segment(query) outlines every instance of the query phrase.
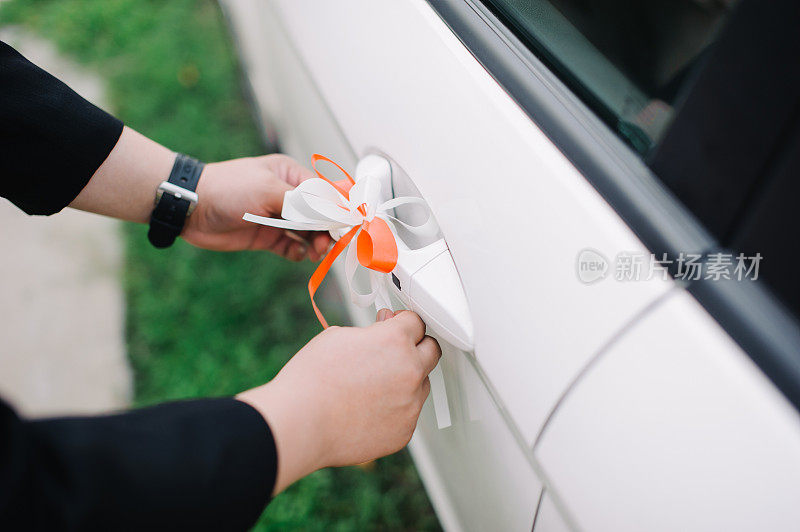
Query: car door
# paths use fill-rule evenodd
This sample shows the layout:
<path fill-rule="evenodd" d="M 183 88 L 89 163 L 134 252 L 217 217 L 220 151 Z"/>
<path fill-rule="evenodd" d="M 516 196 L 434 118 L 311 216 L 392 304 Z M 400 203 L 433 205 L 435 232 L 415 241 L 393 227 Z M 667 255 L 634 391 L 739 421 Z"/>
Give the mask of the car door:
<path fill-rule="evenodd" d="M 376 150 L 387 156 L 416 186 L 439 222 L 464 285 L 475 327 L 475 351 L 467 354 L 444 344 L 443 370 L 453 425 L 438 430 L 430 405 L 426 406 L 410 449 L 442 522 L 450 529 L 530 529 L 542 487 L 531 462 L 529 448 L 559 397 L 595 351 L 619 329 L 666 291 L 669 283 L 657 278 L 649 282 L 599 286 L 589 291 L 576 279 L 575 263 L 578 252 L 586 246 L 610 257 L 618 250 L 645 251 L 634 234 L 573 165 L 474 58 L 430 5 L 424 2 L 273 2 L 258 13 L 263 46 L 244 57 L 253 79 L 270 78 L 265 89 L 253 81 L 268 122 L 275 124 L 284 150 L 303 161 L 313 152 L 323 152 L 352 169 L 357 159 Z M 368 324 L 373 312 L 353 308 L 354 322 Z"/>
<path fill-rule="evenodd" d="M 413 182 L 434 213 L 444 233 L 469 298 L 476 329 L 476 359 L 489 380 L 504 381 L 498 392 L 526 440 L 530 441 L 576 369 L 625 322 L 669 288 L 658 279 L 638 284 L 598 285 L 596 290 L 584 290 L 574 274 L 577 252 L 590 245 L 610 257 L 619 250 L 645 251 L 638 239 L 581 174 L 469 52 L 427 2 L 350 2 L 317 4 L 296 2 L 272 2 L 274 18 L 289 42 L 279 49 L 296 52 L 294 68 L 303 68 L 328 113 L 299 109 L 286 99 L 307 102 L 307 97 L 288 95 L 280 100 L 286 151 L 307 159 L 306 151 L 324 151 L 332 142 L 316 139 L 339 137 L 352 153 L 336 152 L 348 164 L 375 150 L 387 155 Z M 293 81 L 285 81 L 295 94 L 303 91 Z M 329 116 L 331 132 L 322 131 Z M 519 315 L 527 317 L 525 326 L 519 326 Z"/>
<path fill-rule="evenodd" d="M 456 265 L 474 325 L 474 350 L 465 353 L 445 344 L 442 365 L 452 425 L 439 430 L 430 403 L 424 410 L 410 448 L 440 518 L 447 529 L 530 529 L 547 475 L 532 450 L 561 401 L 586 375 L 591 362 L 679 289 L 663 270 L 675 271 L 665 262 L 634 282 L 620 266 L 628 257 L 703 252 L 714 248 L 715 240 L 666 188 L 646 164 L 645 155 L 657 145 L 671 122 L 678 91 L 723 22 L 726 11 L 690 15 L 692 33 L 671 34 L 666 45 L 687 44 L 658 63 L 659 68 L 643 68 L 625 61 L 625 42 L 602 43 L 592 31 L 592 20 L 566 2 L 550 2 L 392 1 L 229 0 L 224 3 L 241 38 L 244 61 L 265 123 L 274 126 L 282 149 L 304 162 L 315 152 L 325 153 L 350 170 L 366 154 L 381 153 L 425 200 L 438 221 Z M 354 324 L 368 324 L 374 311 L 349 307 Z M 553 489 L 545 497 L 548 517 L 562 504 Z M 624 35 L 631 23 L 607 18 L 601 21 Z M 600 274 L 587 276 L 583 267 L 598 265 Z M 657 95 L 651 87 L 664 85 Z"/>

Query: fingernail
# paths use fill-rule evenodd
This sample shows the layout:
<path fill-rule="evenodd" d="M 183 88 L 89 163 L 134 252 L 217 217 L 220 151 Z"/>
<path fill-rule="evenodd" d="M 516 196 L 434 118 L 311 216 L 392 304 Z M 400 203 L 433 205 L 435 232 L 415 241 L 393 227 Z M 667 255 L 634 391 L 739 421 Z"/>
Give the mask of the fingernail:
<path fill-rule="evenodd" d="M 298 244 L 300 245 L 295 246 L 294 257 L 297 260 L 301 260 L 306 255 L 307 251 L 307 247 L 302 244 Z"/>
<path fill-rule="evenodd" d="M 390 311 L 387 309 L 380 309 L 378 313 L 377 320 L 380 321 L 385 321 L 389 316 Z"/>
<path fill-rule="evenodd" d="M 301 244 L 305 244 L 306 242 L 302 237 L 293 231 L 289 230 L 285 230 L 284 232 L 286 236 L 297 242 Z"/>

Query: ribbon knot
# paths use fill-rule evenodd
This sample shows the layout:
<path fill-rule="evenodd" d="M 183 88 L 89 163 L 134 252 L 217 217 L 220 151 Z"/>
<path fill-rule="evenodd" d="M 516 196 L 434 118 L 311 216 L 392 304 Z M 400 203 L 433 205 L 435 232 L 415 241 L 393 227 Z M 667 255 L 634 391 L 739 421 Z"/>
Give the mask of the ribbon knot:
<path fill-rule="evenodd" d="M 375 302 L 381 308 L 392 308 L 386 286 L 387 276 L 396 267 L 400 252 L 396 227 L 401 226 L 411 233 L 423 237 L 434 236 L 439 231 L 423 199 L 412 197 L 400 197 L 382 201 L 381 183 L 373 176 L 367 175 L 355 180 L 339 164 L 321 154 L 313 154 L 312 167 L 318 177 L 305 180 L 296 188 L 285 193 L 281 219 L 269 218 L 247 213 L 242 216 L 245 220 L 274 227 L 295 230 L 328 230 L 336 242 L 309 279 L 308 288 L 313 309 L 324 329 L 329 326 L 314 300 L 315 294 L 338 256 L 346 249 L 345 270 L 351 301 L 358 306 L 367 306 Z M 395 207 L 405 204 L 418 204 L 428 212 L 427 220 L 420 225 L 406 224 L 390 214 Z M 363 295 L 354 289 L 353 280 L 359 264 L 368 270 L 371 291 Z M 318 170 L 317 163 L 320 159 L 335 166 L 346 178 L 332 181 Z M 355 237 L 355 246 L 349 246 Z M 407 249 L 404 243 L 400 249 Z"/>

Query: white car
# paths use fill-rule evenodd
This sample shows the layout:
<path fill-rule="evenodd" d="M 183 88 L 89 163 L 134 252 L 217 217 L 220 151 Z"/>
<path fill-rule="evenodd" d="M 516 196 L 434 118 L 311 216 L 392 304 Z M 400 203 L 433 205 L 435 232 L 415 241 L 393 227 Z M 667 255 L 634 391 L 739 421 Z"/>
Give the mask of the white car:
<path fill-rule="evenodd" d="M 418 309 L 467 331 L 460 349 L 442 338 L 445 408 L 426 404 L 409 449 L 445 530 L 517 531 L 799 530 L 800 522 L 800 334 L 792 312 L 800 307 L 797 273 L 781 265 L 798 254 L 791 237 L 798 164 L 798 11 L 791 1 L 717 0 L 610 2 L 567 0 L 226 0 L 222 3 L 233 27 L 267 137 L 301 162 L 320 152 L 352 171 L 363 157 L 378 155 L 390 161 L 393 187 L 422 196 L 437 220 L 456 268 Z M 453 285 L 464 290 L 466 312 L 441 310 Z M 353 324 L 371 323 L 375 310 L 350 306 Z"/>

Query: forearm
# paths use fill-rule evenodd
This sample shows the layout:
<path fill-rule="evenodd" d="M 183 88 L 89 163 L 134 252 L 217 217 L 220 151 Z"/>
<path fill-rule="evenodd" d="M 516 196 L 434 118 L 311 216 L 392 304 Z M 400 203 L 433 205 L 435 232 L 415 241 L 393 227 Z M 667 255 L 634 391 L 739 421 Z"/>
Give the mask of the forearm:
<path fill-rule="evenodd" d="M 319 410 L 314 404 L 283 386 L 276 380 L 237 395 L 237 399 L 252 406 L 260 413 L 270 426 L 279 459 L 272 495 L 276 496 L 296 481 L 326 465 L 323 457 L 325 444 L 319 436 L 322 424 L 317 416 Z"/>
<path fill-rule="evenodd" d="M 140 529 L 245 530 L 252 526 L 268 501 L 275 477 L 276 456 L 270 428 L 255 410 L 234 400 L 220 398 L 171 403 L 112 416 L 56 419 L 31 422 L 21 420 L 0 400 L 0 427 L 8 443 L 0 452 L 0 482 L 9 489 L 0 490 L 0 523 L 11 529 L 53 530 L 70 529 Z"/>
<path fill-rule="evenodd" d="M 152 211 L 157 186 L 169 176 L 175 157 L 173 152 L 126 126 L 117 143 L 108 156 L 93 175 L 86 186 L 69 205 L 73 208 L 135 222 L 147 222 Z"/>

